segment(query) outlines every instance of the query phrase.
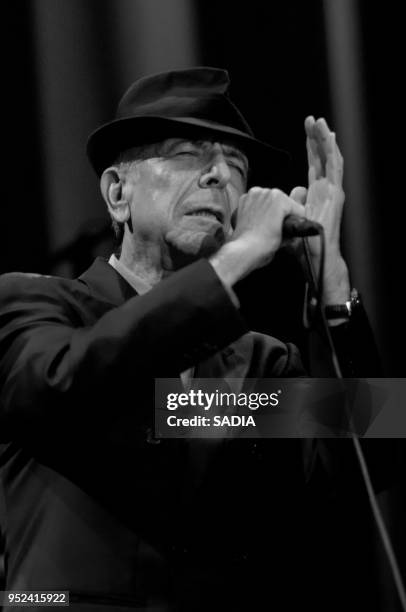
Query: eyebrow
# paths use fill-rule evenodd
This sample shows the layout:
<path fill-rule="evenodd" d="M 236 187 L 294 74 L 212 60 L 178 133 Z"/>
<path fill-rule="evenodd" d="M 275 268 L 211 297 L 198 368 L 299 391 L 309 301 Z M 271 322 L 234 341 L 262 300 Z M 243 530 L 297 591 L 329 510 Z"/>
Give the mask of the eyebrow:
<path fill-rule="evenodd" d="M 248 159 L 244 153 L 237 148 L 230 144 L 220 143 L 224 153 L 227 156 L 236 158 L 243 163 L 246 170 L 249 171 L 249 164 Z M 171 153 L 173 149 L 184 144 L 188 144 L 192 145 L 197 146 L 212 142 L 208 140 L 192 140 L 184 138 L 180 138 L 175 140 L 169 144 L 166 145 L 165 150 L 166 153 Z"/>

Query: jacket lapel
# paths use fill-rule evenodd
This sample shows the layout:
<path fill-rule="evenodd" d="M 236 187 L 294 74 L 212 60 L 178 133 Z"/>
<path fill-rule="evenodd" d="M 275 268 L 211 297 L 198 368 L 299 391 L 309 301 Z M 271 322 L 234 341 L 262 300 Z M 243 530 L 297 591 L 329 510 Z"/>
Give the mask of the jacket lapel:
<path fill-rule="evenodd" d="M 86 285 L 91 295 L 95 298 L 109 303 L 113 306 L 118 306 L 138 294 L 135 290 L 108 262 L 100 257 L 98 257 L 89 268 L 77 280 Z"/>

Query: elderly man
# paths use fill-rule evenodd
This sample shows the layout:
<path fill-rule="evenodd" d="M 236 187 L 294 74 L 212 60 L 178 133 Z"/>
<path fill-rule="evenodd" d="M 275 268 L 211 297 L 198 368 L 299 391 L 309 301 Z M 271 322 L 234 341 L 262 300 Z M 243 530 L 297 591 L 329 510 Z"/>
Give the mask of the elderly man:
<path fill-rule="evenodd" d="M 120 250 L 107 262 L 99 259 L 77 280 L 16 274 L 5 275 L 1 287 L 0 373 L 1 379 L 1 481 L 5 498 L 6 586 L 8 590 L 69 591 L 73 610 L 257 610 L 269 603 L 277 607 L 309 603 L 316 609 L 329 572 L 317 573 L 330 562 L 324 545 L 326 523 L 316 525 L 309 508 L 318 507 L 326 478 L 312 446 L 297 440 L 227 440 L 156 440 L 153 430 L 153 384 L 155 376 L 178 377 L 186 386 L 194 376 L 285 377 L 305 374 L 297 348 L 271 337 L 249 332 L 240 313 L 235 283 L 270 261 L 281 246 L 286 218 L 306 218 L 323 224 L 326 236 L 324 303 L 331 311 L 344 367 L 351 351 L 348 341 L 348 314 L 343 305 L 350 300 L 349 275 L 338 244 L 343 201 L 341 155 L 325 119 L 305 119 L 309 165 L 309 188 L 296 187 L 290 195 L 261 185 L 277 182 L 277 172 L 285 154 L 256 139 L 228 95 L 228 73 L 207 67 L 153 75 L 136 82 L 124 95 L 114 120 L 93 132 L 88 145 L 89 158 L 100 177 L 101 190 L 120 241 Z M 316 270 L 320 265 L 319 239 L 309 239 L 310 257 Z M 317 504 L 310 503 L 312 489 L 317 491 Z M 320 566 L 312 577 L 315 560 Z"/>

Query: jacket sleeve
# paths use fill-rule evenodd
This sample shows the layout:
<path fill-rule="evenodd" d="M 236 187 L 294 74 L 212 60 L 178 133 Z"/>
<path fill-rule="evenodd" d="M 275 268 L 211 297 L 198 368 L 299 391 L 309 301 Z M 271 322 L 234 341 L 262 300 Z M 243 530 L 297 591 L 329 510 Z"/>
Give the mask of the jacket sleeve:
<path fill-rule="evenodd" d="M 78 416 L 100 413 L 103 409 L 103 398 L 112 397 L 115 386 L 134 394 L 134 380 L 146 380 L 158 376 L 173 376 L 224 347 L 247 331 L 244 322 L 210 264 L 204 260 L 200 260 L 163 281 L 144 296 L 135 296 L 120 306 L 112 308 L 92 325 L 84 327 L 73 305 L 72 284 L 50 277 L 31 277 L 19 274 L 4 275 L 0 282 L 0 383 L 1 393 L 0 416 L 0 439 L 8 438 L 9 433 L 52 420 L 62 422 L 72 419 L 76 410 Z"/>

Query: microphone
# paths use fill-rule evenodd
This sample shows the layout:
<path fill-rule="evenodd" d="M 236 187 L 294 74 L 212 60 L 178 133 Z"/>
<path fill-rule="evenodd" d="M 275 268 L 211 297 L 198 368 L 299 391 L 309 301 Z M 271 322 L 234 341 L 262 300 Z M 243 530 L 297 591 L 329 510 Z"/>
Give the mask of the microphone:
<path fill-rule="evenodd" d="M 283 221 L 282 230 L 282 235 L 283 239 L 288 239 L 298 237 L 303 237 L 321 234 L 323 230 L 322 226 L 316 222 L 294 214 L 287 215 Z M 231 225 L 232 229 L 235 229 L 237 220 L 237 210 L 235 210 L 231 217 Z"/>
<path fill-rule="evenodd" d="M 284 239 L 311 236 L 320 234 L 323 230 L 322 226 L 318 223 L 299 216 L 294 214 L 290 214 L 283 220 L 282 233 Z"/>

